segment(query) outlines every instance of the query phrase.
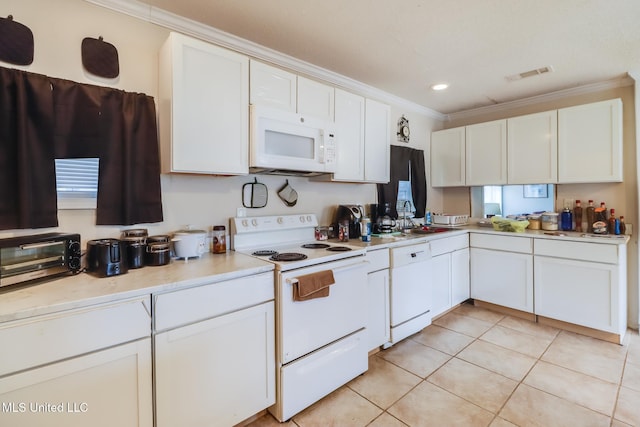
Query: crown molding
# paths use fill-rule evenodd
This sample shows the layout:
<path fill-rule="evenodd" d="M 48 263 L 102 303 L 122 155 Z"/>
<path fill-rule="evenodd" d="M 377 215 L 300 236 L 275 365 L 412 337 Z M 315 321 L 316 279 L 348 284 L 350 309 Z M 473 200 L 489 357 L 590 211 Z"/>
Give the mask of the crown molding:
<path fill-rule="evenodd" d="M 546 102 L 560 100 L 568 97 L 581 95 L 633 85 L 636 81 L 628 74 L 617 78 L 561 90 L 526 98 L 478 108 L 447 114 L 447 121 L 466 119 L 491 113 L 502 112 L 516 108 L 529 106 Z"/>
<path fill-rule="evenodd" d="M 90 3 L 152 23 L 171 30 L 195 37 L 238 52 L 259 60 L 283 67 L 293 71 L 328 83 L 343 89 L 355 92 L 361 95 L 380 100 L 415 113 L 419 113 L 434 119 L 442 121 L 447 120 L 447 115 L 350 78 L 274 50 L 215 28 L 146 4 L 137 0 L 84 0 Z"/>

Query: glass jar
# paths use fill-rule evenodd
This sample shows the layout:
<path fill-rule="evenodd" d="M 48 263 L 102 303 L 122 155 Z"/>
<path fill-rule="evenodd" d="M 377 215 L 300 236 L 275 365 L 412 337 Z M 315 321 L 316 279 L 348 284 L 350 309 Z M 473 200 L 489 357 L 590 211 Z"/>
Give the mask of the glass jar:
<path fill-rule="evenodd" d="M 221 225 L 217 225 L 212 227 L 211 252 L 215 254 L 222 254 L 226 253 L 226 231 L 225 226 Z"/>
<path fill-rule="evenodd" d="M 530 215 L 526 218 L 529 222 L 528 229 L 536 230 L 540 230 L 541 228 L 541 217 L 538 215 Z"/>
<path fill-rule="evenodd" d="M 554 231 L 558 231 L 558 213 L 554 212 L 544 212 L 541 216 L 541 227 L 543 230 Z"/>

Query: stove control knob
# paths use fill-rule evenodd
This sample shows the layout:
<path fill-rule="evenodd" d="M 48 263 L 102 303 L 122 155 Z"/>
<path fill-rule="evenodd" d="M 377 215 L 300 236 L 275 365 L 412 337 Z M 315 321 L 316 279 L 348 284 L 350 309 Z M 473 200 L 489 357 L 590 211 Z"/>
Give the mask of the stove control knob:
<path fill-rule="evenodd" d="M 259 226 L 258 225 L 258 221 L 255 219 L 254 218 L 251 222 L 251 224 L 255 227 Z"/>
<path fill-rule="evenodd" d="M 242 219 L 242 226 L 244 227 L 248 227 L 248 220 L 244 219 L 243 221 Z"/>
<path fill-rule="evenodd" d="M 305 220 L 304 216 L 300 216 L 299 219 L 302 224 L 303 222 L 304 224 Z"/>
<path fill-rule="evenodd" d="M 279 224 L 283 224 L 284 223 L 284 219 L 282 217 L 278 217 L 277 219 L 277 223 Z"/>
<path fill-rule="evenodd" d="M 306 218 L 307 222 L 311 222 L 312 220 L 311 216 L 309 214 Z"/>

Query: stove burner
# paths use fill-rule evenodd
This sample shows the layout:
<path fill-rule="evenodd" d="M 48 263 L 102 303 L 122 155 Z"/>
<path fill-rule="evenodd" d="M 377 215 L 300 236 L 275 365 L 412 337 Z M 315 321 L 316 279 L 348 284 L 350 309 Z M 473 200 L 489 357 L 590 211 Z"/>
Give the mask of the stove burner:
<path fill-rule="evenodd" d="M 338 252 L 351 251 L 352 249 L 348 247 L 344 246 L 333 246 L 326 249 L 328 251 Z"/>
<path fill-rule="evenodd" d="M 259 250 L 252 253 L 253 256 L 266 256 L 277 255 L 278 253 L 277 251 L 273 250 Z"/>
<path fill-rule="evenodd" d="M 312 243 L 308 244 L 304 244 L 301 246 L 302 248 L 311 249 L 323 249 L 328 248 L 331 246 L 330 245 L 322 243 Z"/>
<path fill-rule="evenodd" d="M 303 260 L 307 258 L 307 256 L 303 254 L 297 253 L 280 253 L 272 256 L 268 259 L 275 261 L 294 261 Z"/>

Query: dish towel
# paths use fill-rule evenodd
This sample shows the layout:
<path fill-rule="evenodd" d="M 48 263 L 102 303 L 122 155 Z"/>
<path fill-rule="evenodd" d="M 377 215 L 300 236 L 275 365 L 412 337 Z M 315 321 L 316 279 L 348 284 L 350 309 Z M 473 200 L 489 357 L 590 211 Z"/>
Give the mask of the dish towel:
<path fill-rule="evenodd" d="M 297 277 L 297 281 L 294 285 L 294 293 L 293 297 L 294 301 L 307 301 L 307 300 L 329 296 L 330 290 L 329 286 L 335 283 L 335 281 L 332 270 L 324 270 L 322 271 Z"/>

